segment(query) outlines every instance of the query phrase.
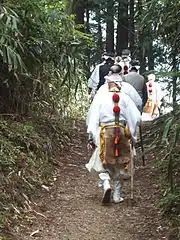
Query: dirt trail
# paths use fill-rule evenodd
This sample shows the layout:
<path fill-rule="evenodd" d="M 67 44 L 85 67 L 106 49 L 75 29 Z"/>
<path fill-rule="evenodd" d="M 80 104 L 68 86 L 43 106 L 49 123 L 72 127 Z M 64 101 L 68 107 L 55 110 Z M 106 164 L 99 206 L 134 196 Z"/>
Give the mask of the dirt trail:
<path fill-rule="evenodd" d="M 69 152 L 59 158 L 59 167 L 57 171 L 54 175 L 57 179 L 48 192 L 44 190 L 41 197 L 36 200 L 36 210 L 39 214 L 29 215 L 29 221 L 22 224 L 15 230 L 19 232 L 18 240 L 29 240 L 33 239 L 42 240 L 102 240 L 106 239 L 113 240 L 151 240 L 168 239 L 166 233 L 160 209 L 158 207 L 158 196 L 159 192 L 158 179 L 154 167 L 156 159 L 149 156 L 146 166 L 143 168 L 141 160 L 137 160 L 136 164 L 135 179 L 135 198 L 132 206 L 128 205 L 128 201 L 118 204 L 114 204 L 105 207 L 101 205 L 102 189 L 98 187 L 97 177 L 87 172 L 85 168 L 85 164 L 88 160 L 87 156 L 86 143 L 87 139 L 83 125 L 78 123 L 75 128 L 73 133 L 74 139 L 70 146 Z M 128 190 L 129 182 L 126 182 L 124 189 Z M 32 236 L 29 235 L 35 231 L 38 231 Z"/>

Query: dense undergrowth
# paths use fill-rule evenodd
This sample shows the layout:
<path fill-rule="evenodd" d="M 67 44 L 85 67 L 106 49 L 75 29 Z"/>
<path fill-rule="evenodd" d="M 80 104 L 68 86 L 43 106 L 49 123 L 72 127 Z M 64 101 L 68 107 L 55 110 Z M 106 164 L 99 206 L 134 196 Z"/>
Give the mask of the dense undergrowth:
<path fill-rule="evenodd" d="M 178 109 L 175 111 L 167 114 L 154 121 L 152 125 L 149 125 L 149 129 L 145 138 L 146 143 L 149 147 L 150 151 L 155 155 L 157 162 L 157 173 L 160 179 L 160 185 L 161 189 L 160 198 L 160 205 L 164 212 L 164 216 L 168 218 L 170 231 L 169 234 L 169 239 L 174 239 L 172 240 L 180 239 L 180 228 L 179 230 L 180 222 L 180 163 L 179 165 L 180 159 L 180 110 Z"/>
<path fill-rule="evenodd" d="M 72 122 L 69 118 L 68 121 L 62 121 L 45 118 L 37 118 L 21 119 L 10 118 L 6 119 L 0 119 L 0 143 L 1 147 L 0 154 L 0 233 L 1 231 L 0 238 L 1 240 L 4 233 L 6 236 L 10 235 L 13 226 L 18 220 L 22 218 L 25 213 L 25 211 L 30 210 L 29 205 L 33 196 L 38 194 L 39 191 L 49 178 L 54 168 L 58 164 L 57 157 L 70 139 L 69 129 Z"/>

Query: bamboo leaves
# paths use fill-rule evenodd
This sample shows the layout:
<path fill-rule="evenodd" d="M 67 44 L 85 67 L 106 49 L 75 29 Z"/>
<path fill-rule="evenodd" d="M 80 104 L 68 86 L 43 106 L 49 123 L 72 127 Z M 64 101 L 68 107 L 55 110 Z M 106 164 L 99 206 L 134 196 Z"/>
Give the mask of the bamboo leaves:
<path fill-rule="evenodd" d="M 167 119 L 165 123 L 163 134 L 162 139 L 162 144 L 166 143 L 166 142 L 168 135 L 168 134 L 170 130 L 171 124 L 172 126 L 173 117 L 171 117 Z"/>
<path fill-rule="evenodd" d="M 19 18 L 15 11 L 9 8 L 1 7 L 0 28 L 0 54 L 3 58 L 3 62 L 8 64 L 8 66 L 13 66 L 13 70 L 14 68 L 16 70 L 19 66 L 21 69 L 25 69 L 22 59 L 19 53 L 18 54 L 18 49 L 23 50 L 22 44 L 19 41 L 19 36 L 21 36 L 18 27 Z"/>
<path fill-rule="evenodd" d="M 5 1 L 0 13 L 0 60 L 8 70 L 8 75 L 4 76 L 9 87 L 10 102 L 4 104 L 6 107 L 6 111 L 13 106 L 15 112 L 18 111 L 22 114 L 26 111 L 39 109 L 38 114 L 44 113 L 42 105 L 46 109 L 45 102 L 49 103 L 49 107 L 53 101 L 55 106 L 64 105 L 69 101 L 70 95 L 78 92 L 79 83 L 83 81 L 86 74 L 84 68 L 86 60 L 84 53 L 87 47 L 91 45 L 91 41 L 88 35 L 80 32 L 76 28 L 72 16 L 64 13 L 66 0 L 60 2 L 47 0 L 43 1 L 32 0 L 24 1 L 17 0 L 15 5 L 13 0 Z"/>

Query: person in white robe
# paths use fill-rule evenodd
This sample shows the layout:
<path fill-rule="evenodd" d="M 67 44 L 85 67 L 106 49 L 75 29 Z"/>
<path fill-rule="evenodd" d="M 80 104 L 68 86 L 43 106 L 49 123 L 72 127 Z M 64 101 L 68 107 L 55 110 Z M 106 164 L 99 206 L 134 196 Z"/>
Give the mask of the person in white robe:
<path fill-rule="evenodd" d="M 129 56 L 125 56 L 119 57 L 121 56 L 117 56 L 115 59 L 115 64 L 120 65 L 122 69 L 122 75 L 125 75 L 129 72 L 131 59 Z"/>
<path fill-rule="evenodd" d="M 105 77 L 106 81 L 106 83 L 100 87 L 98 91 L 97 90 L 98 95 L 95 95 L 95 98 L 100 98 L 102 92 L 104 95 L 104 91 L 108 91 L 108 82 L 112 81 L 114 82 L 121 87 L 121 92 L 122 92 L 128 95 L 135 104 L 137 108 L 141 111 L 142 111 L 142 100 L 140 96 L 136 90 L 131 84 L 124 82 L 121 73 L 122 69 L 120 65 L 116 65 L 116 63 L 112 68 L 111 66 L 111 70 L 108 76 Z M 92 106 L 90 106 L 87 116 L 86 122 L 87 126 L 89 121 L 89 117 L 91 110 Z M 98 102 L 98 99 L 97 100 Z"/>
<path fill-rule="evenodd" d="M 89 77 L 88 82 L 87 86 L 88 84 L 89 94 L 89 98 L 92 100 L 94 97 L 96 93 L 97 88 L 100 80 L 100 67 L 105 64 L 107 59 L 112 58 L 110 59 L 114 60 L 113 54 L 109 53 L 103 53 L 102 58 L 101 57 L 102 61 L 100 64 L 96 65 L 94 69 L 91 74 L 90 79 Z"/>
<path fill-rule="evenodd" d="M 98 85 L 99 81 L 99 70 L 100 66 L 102 66 L 105 62 L 104 60 L 103 62 L 95 66 L 95 67 L 92 73 L 91 74 L 90 78 L 88 80 L 88 84 L 90 99 L 93 99 L 96 92 L 96 89 Z"/>
<path fill-rule="evenodd" d="M 100 158 L 100 133 L 102 129 L 102 126 L 107 126 L 110 124 L 114 124 L 115 120 L 114 112 L 113 111 L 114 103 L 112 99 L 115 90 L 119 96 L 119 100 L 118 105 L 120 109 L 120 113 L 118 117 L 118 120 L 120 124 L 126 123 L 128 127 L 131 137 L 132 141 L 136 141 L 136 129 L 139 124 L 141 120 L 141 116 L 140 112 L 136 106 L 134 102 L 125 92 L 121 91 L 121 82 L 113 80 L 108 78 L 109 83 L 108 81 L 107 85 L 102 86 L 96 94 L 91 105 L 91 111 L 89 112 L 88 121 L 87 132 L 90 137 L 89 142 L 93 143 L 96 147 L 90 160 L 86 165 L 89 172 L 95 172 L 99 174 L 99 177 L 102 182 L 104 192 L 102 202 L 106 203 L 110 202 L 111 198 L 111 189 L 110 180 L 114 181 L 113 182 L 113 193 L 112 197 L 114 203 L 118 203 L 124 200 L 121 195 L 121 185 L 122 177 L 124 174 L 124 169 L 119 168 L 118 164 L 114 164 L 112 168 L 104 167 L 102 160 Z M 110 82 L 115 84 L 115 89 L 111 90 L 108 86 L 110 86 Z"/>
<path fill-rule="evenodd" d="M 164 95 L 158 82 L 155 82 L 155 75 L 153 74 L 149 74 L 148 77 L 148 82 L 145 84 L 147 85 L 148 99 L 144 107 L 142 115 L 142 120 L 145 121 L 151 121 L 156 118 L 159 117 L 160 112 L 159 111 L 159 110 L 161 106 Z"/>

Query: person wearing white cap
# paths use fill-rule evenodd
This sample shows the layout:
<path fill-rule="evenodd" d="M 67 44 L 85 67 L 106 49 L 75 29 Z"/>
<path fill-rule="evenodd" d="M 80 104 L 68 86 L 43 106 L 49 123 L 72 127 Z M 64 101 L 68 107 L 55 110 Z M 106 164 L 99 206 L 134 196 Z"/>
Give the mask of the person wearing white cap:
<path fill-rule="evenodd" d="M 122 74 L 121 75 L 122 70 L 121 66 L 117 64 L 116 64 L 111 67 L 108 75 L 104 77 L 105 79 L 105 84 L 102 85 L 97 92 L 98 94 L 97 98 L 99 97 L 101 93 L 104 94 L 104 91 L 108 91 L 108 82 L 116 82 L 117 85 L 121 88 L 121 92 L 123 92 L 128 95 L 135 104 L 139 111 L 142 111 L 142 100 L 140 96 L 134 87 L 130 84 L 123 81 Z M 86 122 L 86 124 L 87 126 L 89 122 L 89 118 L 91 111 L 92 106 L 91 105 L 88 111 Z"/>
<path fill-rule="evenodd" d="M 104 191 L 102 201 L 105 204 L 111 202 L 111 194 L 113 189 L 112 199 L 114 203 L 118 203 L 122 201 L 121 189 L 124 177 L 126 173 L 130 159 L 130 155 L 132 152 L 130 145 L 130 137 L 134 142 L 136 138 L 136 127 L 140 124 L 141 118 L 140 112 L 137 108 L 134 102 L 126 93 L 122 91 L 123 88 L 121 84 L 122 82 L 118 76 L 119 72 L 119 67 L 115 66 L 111 67 L 112 74 L 106 78 L 106 82 L 97 92 L 91 104 L 91 110 L 88 117 L 87 133 L 89 134 L 89 145 L 95 147 L 93 154 L 86 166 L 89 172 L 97 172 L 102 183 L 103 191 Z M 141 105 L 141 98 L 140 99 L 138 105 Z M 128 124 L 126 129 L 124 123 Z"/>
<path fill-rule="evenodd" d="M 150 121 L 158 117 L 159 115 L 159 110 L 162 103 L 162 100 L 164 96 L 160 86 L 158 82 L 155 82 L 155 75 L 153 74 L 149 74 L 148 77 L 148 82 L 146 83 L 148 95 L 148 99 L 145 106 L 144 107 L 142 115 L 142 120 L 145 121 Z"/>
<path fill-rule="evenodd" d="M 139 110 L 141 110 L 142 106 L 142 100 L 140 96 L 136 90 L 132 85 L 128 83 L 123 81 L 122 74 L 121 75 L 122 69 L 123 68 L 119 65 L 114 64 L 110 69 L 109 75 L 105 76 L 106 84 L 104 84 L 99 90 L 98 89 L 99 93 L 103 92 L 105 88 L 108 89 L 108 85 L 107 83 L 112 81 L 116 83 L 117 85 L 121 87 L 121 91 L 125 93 L 132 99 Z"/>

